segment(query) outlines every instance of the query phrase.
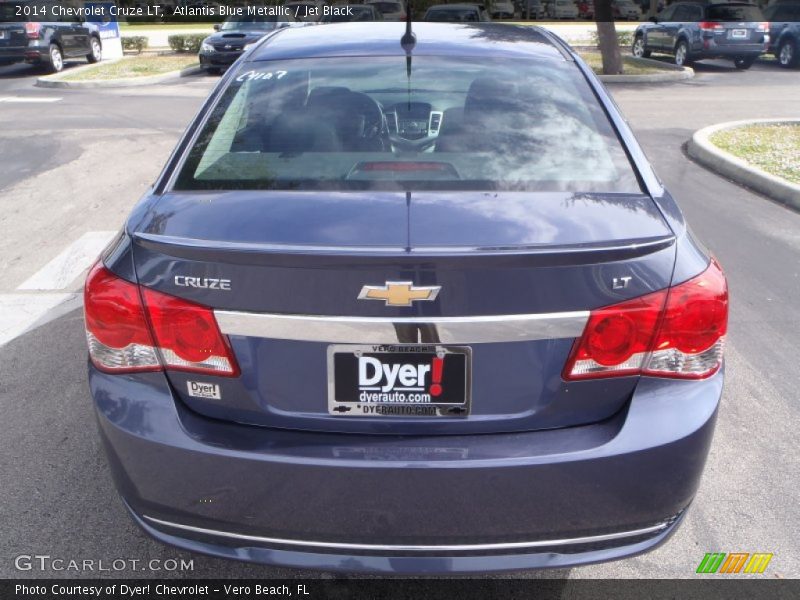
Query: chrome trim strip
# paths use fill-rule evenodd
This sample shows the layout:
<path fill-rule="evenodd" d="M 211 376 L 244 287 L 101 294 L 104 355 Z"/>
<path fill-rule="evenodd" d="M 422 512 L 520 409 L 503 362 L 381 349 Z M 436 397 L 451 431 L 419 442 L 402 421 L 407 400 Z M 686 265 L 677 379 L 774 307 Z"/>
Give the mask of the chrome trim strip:
<path fill-rule="evenodd" d="M 581 335 L 589 315 L 589 311 L 533 314 L 461 317 L 357 317 L 273 314 L 215 310 L 215 316 L 224 334 L 288 340 L 333 343 L 374 344 L 423 343 L 465 344 L 513 342 L 576 337 Z"/>
<path fill-rule="evenodd" d="M 529 245 L 502 246 L 417 246 L 410 249 L 402 246 L 338 246 L 303 244 L 289 244 L 258 242 L 237 242 L 222 240 L 214 240 L 140 232 L 133 232 L 134 237 L 142 241 L 155 244 L 173 246 L 178 249 L 185 248 L 192 250 L 220 250 L 236 252 L 272 252 L 325 254 L 330 253 L 345 253 L 358 255 L 368 253 L 395 254 L 405 256 L 415 256 L 420 255 L 456 257 L 467 254 L 478 254 L 482 256 L 526 255 L 541 256 L 566 254 L 577 256 L 599 252 L 622 252 L 631 253 L 635 256 L 650 253 L 674 243 L 675 237 L 671 235 L 658 237 L 639 241 L 617 241 L 605 244 L 601 243 L 581 246 L 551 246 Z M 191 192 L 194 196 L 212 195 L 217 192 L 200 190 Z"/>
<path fill-rule="evenodd" d="M 473 544 L 429 545 L 398 545 L 327 542 L 287 539 L 250 535 L 210 529 L 174 523 L 142 515 L 145 520 L 155 524 L 196 533 L 244 541 L 259 543 L 347 550 L 427 552 L 434 551 L 480 551 L 503 550 L 571 545 L 606 541 L 660 532 L 667 528 L 673 520 L 665 521 L 655 525 L 635 530 L 583 537 L 517 542 Z"/>

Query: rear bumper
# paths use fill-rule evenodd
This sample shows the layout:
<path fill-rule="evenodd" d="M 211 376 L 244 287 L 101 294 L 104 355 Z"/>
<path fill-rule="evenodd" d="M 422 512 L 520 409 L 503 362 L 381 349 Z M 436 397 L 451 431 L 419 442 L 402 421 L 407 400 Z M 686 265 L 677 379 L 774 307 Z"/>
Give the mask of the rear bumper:
<path fill-rule="evenodd" d="M 693 58 L 699 59 L 724 58 L 731 59 L 741 57 L 756 57 L 766 52 L 768 45 L 767 43 L 732 45 L 719 45 L 712 42 L 706 46 L 698 44 L 693 47 L 691 53 Z"/>
<path fill-rule="evenodd" d="M 616 559 L 650 550 L 670 537 L 696 492 L 713 431 L 723 378 L 721 372 L 704 382 L 643 379 L 626 410 L 607 421 L 593 425 L 529 433 L 409 437 L 279 431 L 220 422 L 196 415 L 174 400 L 163 375 L 109 376 L 90 369 L 90 380 L 101 431 L 118 488 L 138 524 L 158 540 L 193 551 L 242 560 L 298 567 L 366 572 L 445 573 L 560 567 Z"/>
<path fill-rule="evenodd" d="M 242 52 L 214 52 L 212 53 L 203 53 L 199 54 L 199 60 L 202 67 L 207 68 L 217 68 L 228 67 L 234 63 L 242 54 Z"/>
<path fill-rule="evenodd" d="M 0 48 L 0 64 L 9 64 L 26 61 L 27 47 L 12 47 L 10 48 Z"/>

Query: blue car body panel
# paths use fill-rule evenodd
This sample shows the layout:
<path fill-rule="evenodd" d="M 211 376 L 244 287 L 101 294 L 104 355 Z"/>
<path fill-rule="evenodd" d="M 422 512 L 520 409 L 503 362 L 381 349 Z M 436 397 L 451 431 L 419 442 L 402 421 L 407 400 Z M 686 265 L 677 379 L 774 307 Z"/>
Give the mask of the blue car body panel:
<path fill-rule="evenodd" d="M 625 409 L 608 420 L 581 427 L 523 433 L 474 436 L 410 436 L 394 437 L 269 430 L 222 422 L 197 415 L 176 399 L 162 373 L 130 378 L 106 375 L 90 367 L 90 386 L 97 403 L 99 420 L 117 486 L 136 517 L 157 539 L 193 550 L 241 560 L 338 570 L 393 572 L 463 572 L 565 566 L 615 558 L 648 550 L 662 542 L 695 493 L 711 439 L 723 377 L 722 372 L 701 383 L 643 379 Z M 613 544 L 572 544 L 489 552 L 360 552 L 232 538 L 222 533 L 296 541 L 359 543 L 379 539 L 386 545 L 430 542 L 457 545 L 484 542 L 559 540 L 602 535 L 614 530 L 635 530 L 665 521 L 669 524 L 652 535 L 635 536 Z M 163 523 L 199 528 L 218 533 L 193 532 Z"/>
<path fill-rule="evenodd" d="M 563 566 L 615 559 L 651 549 L 671 536 L 696 492 L 712 436 L 724 372 L 696 382 L 636 376 L 566 382 L 561 375 L 575 336 L 472 344 L 472 411 L 468 417 L 365 419 L 328 414 L 327 342 L 229 335 L 241 376 L 201 378 L 219 386 L 224 402 L 188 396 L 187 384 L 196 377 L 180 371 L 111 375 L 89 366 L 89 382 L 115 481 L 134 519 L 155 538 L 187 549 L 240 560 L 335 570 L 396 573 L 468 572 Z M 642 193 L 488 192 L 173 191 L 171 179 L 199 128 L 229 82 L 259 61 L 325 56 L 401 55 L 402 24 L 329 25 L 322 36 L 310 28 L 281 30 L 250 49 L 221 81 L 187 131 L 153 189 L 134 208 L 123 231 L 102 257 L 107 268 L 126 281 L 224 311 L 255 314 L 408 319 L 580 313 L 661 290 L 694 277 L 708 267 L 709 255 L 692 236 L 675 201 L 659 182 L 623 118 L 589 68 L 553 35 L 524 26 L 415 24 L 419 54 L 537 58 L 571 62 L 582 72 L 626 149 Z M 437 301 L 399 307 L 357 300 L 361 286 L 387 281 L 443 286 Z M 176 285 L 176 276 L 230 279 L 230 291 Z M 614 289 L 608 282 L 635 273 L 628 286 Z M 488 209 L 499 201 L 507 210 Z"/>

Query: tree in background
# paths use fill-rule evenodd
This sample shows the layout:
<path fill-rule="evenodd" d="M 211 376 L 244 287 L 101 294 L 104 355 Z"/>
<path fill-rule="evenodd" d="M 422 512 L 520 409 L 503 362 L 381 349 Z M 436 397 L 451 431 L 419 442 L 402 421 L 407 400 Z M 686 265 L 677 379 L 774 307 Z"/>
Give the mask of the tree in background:
<path fill-rule="evenodd" d="M 599 43 L 599 48 L 602 58 L 603 74 L 613 75 L 622 73 L 622 60 L 617 33 L 613 17 L 612 0 L 594 0 L 595 14 L 595 18 Z"/>

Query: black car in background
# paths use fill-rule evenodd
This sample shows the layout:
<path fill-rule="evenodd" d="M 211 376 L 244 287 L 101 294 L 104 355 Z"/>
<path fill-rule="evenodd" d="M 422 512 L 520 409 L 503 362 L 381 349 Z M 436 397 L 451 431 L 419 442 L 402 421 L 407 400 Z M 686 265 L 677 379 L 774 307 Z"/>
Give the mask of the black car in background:
<path fill-rule="evenodd" d="M 91 64 L 100 61 L 102 57 L 102 45 L 98 31 L 91 25 L 77 21 L 72 17 L 60 17 L 55 9 L 59 4 L 52 2 L 28 2 L 24 0 L 17 0 L 13 3 L 0 3 L 0 66 L 22 62 L 40 65 L 54 73 L 63 70 L 65 58 L 86 58 Z"/>
<path fill-rule="evenodd" d="M 677 65 L 683 66 L 698 60 L 713 58 L 724 58 L 733 60 L 737 69 L 747 69 L 767 49 L 769 28 L 760 9 L 754 5 L 741 2 L 725 3 L 712 3 L 705 1 L 675 2 L 653 17 L 649 23 L 643 23 L 635 30 L 632 54 L 638 57 L 648 57 L 652 52 L 672 54 Z"/>
<path fill-rule="evenodd" d="M 770 39 L 768 51 L 776 56 L 781 66 L 788 68 L 795 68 L 800 66 L 800 1 L 795 0 L 789 1 L 779 1 L 764 9 L 764 17 L 769 23 L 769 31 Z"/>
<path fill-rule="evenodd" d="M 432 6 L 427 10 L 422 21 L 441 22 L 483 22 L 492 21 L 483 4 L 442 4 Z"/>
<path fill-rule="evenodd" d="M 216 32 L 202 42 L 199 54 L 200 66 L 210 73 L 217 73 L 233 64 L 249 45 L 256 42 L 269 33 L 297 22 L 292 14 L 280 14 L 248 17 L 237 16 L 226 19 L 223 23 L 213 26 Z"/>

